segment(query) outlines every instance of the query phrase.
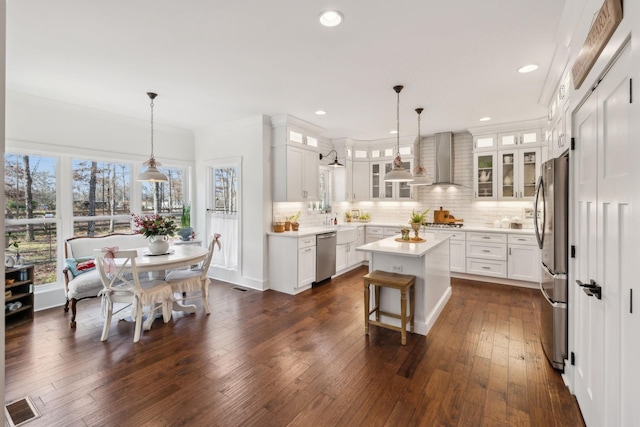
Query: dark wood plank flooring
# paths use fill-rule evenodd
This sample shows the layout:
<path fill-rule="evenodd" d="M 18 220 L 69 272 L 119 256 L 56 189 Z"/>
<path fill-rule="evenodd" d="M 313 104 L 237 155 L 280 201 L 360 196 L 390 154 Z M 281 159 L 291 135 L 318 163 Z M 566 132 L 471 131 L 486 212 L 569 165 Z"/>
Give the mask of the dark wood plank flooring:
<path fill-rule="evenodd" d="M 132 323 L 113 321 L 108 342 L 100 342 L 102 323 L 99 299 L 80 302 L 76 330 L 70 329 L 68 316 L 59 308 L 37 312 L 34 322 L 6 329 L 6 403 L 30 395 L 42 415 L 28 426 L 285 426 L 584 426 L 579 410 L 559 374 L 550 367 L 540 347 L 534 312 L 535 290 L 457 280 L 452 282 L 452 297 L 428 337 L 408 334 L 406 347 L 400 345 L 400 333 L 372 326 L 370 336 L 364 336 L 362 282 L 366 269 L 361 268 L 295 297 L 273 292 L 241 291 L 229 284 L 213 281 L 210 294 L 211 315 L 206 317 L 200 305 L 195 315 L 176 314 L 168 325 L 159 320 L 134 344 Z"/>

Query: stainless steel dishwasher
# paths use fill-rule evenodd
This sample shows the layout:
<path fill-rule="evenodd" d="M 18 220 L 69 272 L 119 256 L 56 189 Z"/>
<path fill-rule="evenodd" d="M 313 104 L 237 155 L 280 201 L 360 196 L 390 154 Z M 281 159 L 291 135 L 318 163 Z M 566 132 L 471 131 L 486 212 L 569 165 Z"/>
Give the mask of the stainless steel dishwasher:
<path fill-rule="evenodd" d="M 315 284 L 331 278 L 336 272 L 336 256 L 337 232 L 330 232 L 317 235 L 316 250 L 316 277 Z"/>

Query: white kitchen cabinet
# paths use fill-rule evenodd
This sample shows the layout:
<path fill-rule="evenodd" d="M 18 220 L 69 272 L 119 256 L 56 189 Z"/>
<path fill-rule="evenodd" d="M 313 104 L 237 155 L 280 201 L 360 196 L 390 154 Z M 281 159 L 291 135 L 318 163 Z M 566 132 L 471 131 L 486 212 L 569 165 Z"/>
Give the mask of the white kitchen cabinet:
<path fill-rule="evenodd" d="M 277 202 L 304 202 L 317 200 L 319 196 L 319 155 L 318 148 L 319 140 L 324 139 L 316 135 L 321 131 L 307 123 L 299 123 L 300 121 L 290 116 L 284 115 L 272 117 L 272 166 L 273 200 Z M 302 125 L 311 127 L 307 130 Z"/>
<path fill-rule="evenodd" d="M 370 199 L 370 186 L 369 165 L 369 161 L 362 161 L 354 160 L 352 163 L 352 201 L 365 201 Z"/>
<path fill-rule="evenodd" d="M 366 228 L 366 242 L 367 244 L 384 238 L 384 227 L 376 226 L 371 226 L 367 225 Z"/>
<path fill-rule="evenodd" d="M 466 232 L 466 273 L 504 278 L 507 278 L 507 235 L 504 233 L 494 233 Z"/>
<path fill-rule="evenodd" d="M 418 191 L 414 192 L 408 182 L 384 182 L 384 176 L 393 170 L 393 162 L 396 153 L 394 153 L 392 158 L 376 160 L 376 152 L 380 155 L 389 155 L 392 151 L 388 148 L 383 150 L 372 149 L 372 159 L 369 164 L 370 170 L 369 176 L 371 185 L 371 189 L 369 196 L 371 200 L 413 200 Z M 413 146 L 400 146 L 400 152 L 402 159 L 402 167 L 410 173 L 413 169 Z"/>
<path fill-rule="evenodd" d="M 299 288 L 310 285 L 315 282 L 316 268 L 316 246 L 315 245 L 304 248 L 298 250 L 298 282 L 296 288 Z"/>
<path fill-rule="evenodd" d="M 319 174 L 319 160 L 318 153 L 301 147 L 289 146 L 274 147 L 274 201 L 301 202 L 318 199 Z"/>
<path fill-rule="evenodd" d="M 541 150 L 539 147 L 526 147 L 518 149 L 498 151 L 498 173 L 497 178 L 498 200 L 533 200 L 536 182 L 540 172 Z"/>
<path fill-rule="evenodd" d="M 474 151 L 485 151 L 496 150 L 498 145 L 498 136 L 495 132 L 490 134 L 486 134 L 476 135 L 475 134 L 473 139 L 474 143 L 473 147 Z"/>
<path fill-rule="evenodd" d="M 275 235 L 269 235 L 268 239 L 269 257 L 269 283 L 270 289 L 281 292 L 293 295 L 310 288 L 315 280 L 316 262 L 316 236 L 314 235 L 296 238 L 295 237 Z"/>
<path fill-rule="evenodd" d="M 450 272 L 462 273 L 466 273 L 466 243 L 465 232 L 461 231 L 439 231 L 438 235 L 449 236 L 450 256 Z"/>
<path fill-rule="evenodd" d="M 508 234 L 508 264 L 507 268 L 508 278 L 518 280 L 535 282 L 539 282 L 540 276 L 540 253 L 535 236 L 528 236 Z"/>
<path fill-rule="evenodd" d="M 345 167 L 333 169 L 333 200 L 337 202 L 349 202 L 353 200 L 353 193 L 352 188 L 353 184 L 353 180 L 352 176 L 353 172 L 353 162 L 349 159 L 342 159 L 338 158 L 339 162 L 343 164 Z"/>
<path fill-rule="evenodd" d="M 363 226 L 359 226 L 357 230 L 357 234 L 356 247 L 361 246 L 365 244 L 365 227 Z M 365 253 L 357 251 L 354 250 L 356 258 L 356 263 L 360 263 L 365 260 Z"/>
<path fill-rule="evenodd" d="M 348 249 L 349 243 L 341 244 L 336 245 L 336 274 L 340 274 L 347 269 L 348 261 L 348 255 L 349 247 Z"/>
<path fill-rule="evenodd" d="M 491 151 L 474 153 L 474 197 L 478 200 L 497 200 L 497 183 L 496 179 L 497 165 L 496 166 L 497 152 Z"/>
<path fill-rule="evenodd" d="M 504 149 L 515 148 L 519 146 L 539 146 L 542 142 L 542 134 L 541 129 L 537 128 L 536 129 L 532 129 L 516 131 L 504 132 L 498 134 L 498 149 Z"/>
<path fill-rule="evenodd" d="M 360 265 L 365 258 L 364 253 L 356 251 L 356 248 L 364 244 L 365 237 L 364 226 L 358 226 L 353 240 L 346 243 L 338 244 L 336 247 L 336 273 L 340 274 Z"/>

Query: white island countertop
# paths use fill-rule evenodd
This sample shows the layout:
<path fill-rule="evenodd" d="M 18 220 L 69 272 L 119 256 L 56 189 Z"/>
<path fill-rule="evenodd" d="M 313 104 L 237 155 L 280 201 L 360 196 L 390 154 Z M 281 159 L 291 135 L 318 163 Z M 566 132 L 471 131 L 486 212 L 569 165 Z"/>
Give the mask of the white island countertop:
<path fill-rule="evenodd" d="M 427 236 L 427 242 L 401 242 L 394 240 L 401 235 L 387 238 L 356 247 L 356 251 L 376 253 L 382 253 L 401 256 L 414 257 L 422 257 L 436 247 L 442 243 L 448 241 L 449 236 L 433 237 Z"/>

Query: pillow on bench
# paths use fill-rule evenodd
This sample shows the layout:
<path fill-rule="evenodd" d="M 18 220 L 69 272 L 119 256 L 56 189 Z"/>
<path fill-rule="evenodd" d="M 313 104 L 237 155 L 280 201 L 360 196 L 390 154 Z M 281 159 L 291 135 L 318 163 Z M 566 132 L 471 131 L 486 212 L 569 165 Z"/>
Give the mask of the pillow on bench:
<path fill-rule="evenodd" d="M 84 257 L 80 258 L 68 258 L 65 260 L 66 264 L 74 278 L 79 275 L 95 269 L 96 268 L 95 261 L 95 257 Z"/>

